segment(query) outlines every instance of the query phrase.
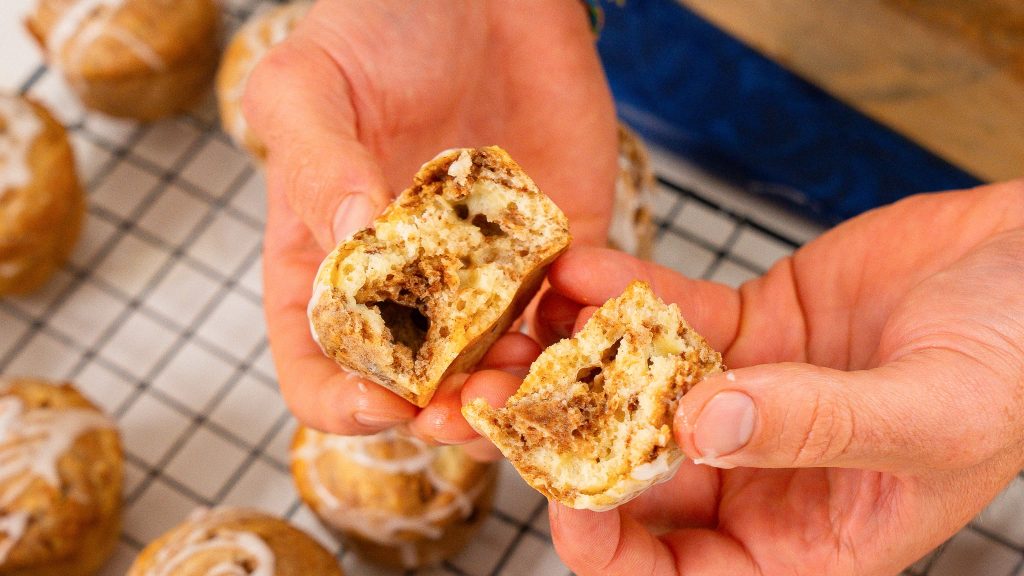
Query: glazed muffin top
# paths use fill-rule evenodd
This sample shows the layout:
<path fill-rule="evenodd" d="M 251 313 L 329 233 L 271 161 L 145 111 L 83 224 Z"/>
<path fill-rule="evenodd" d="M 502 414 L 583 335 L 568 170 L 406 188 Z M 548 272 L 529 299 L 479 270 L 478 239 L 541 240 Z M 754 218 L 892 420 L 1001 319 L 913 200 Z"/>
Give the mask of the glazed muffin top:
<path fill-rule="evenodd" d="M 114 422 L 105 416 L 70 384 L 56 384 L 34 379 L 0 380 L 0 571 L 35 566 L 67 557 L 76 553 L 85 533 L 107 523 L 118 513 L 122 479 L 122 451 Z"/>
<path fill-rule="evenodd" d="M 261 576 L 343 576 L 342 572 L 333 556 L 308 535 L 284 521 L 253 510 L 229 508 L 199 509 L 185 522 L 154 541 L 144 549 L 128 572 L 128 576 L 204 576 L 211 574 Z"/>
<path fill-rule="evenodd" d="M 474 461 L 456 446 L 429 447 L 420 440 L 393 430 L 365 437 L 331 435 L 300 427 L 294 440 L 291 453 L 293 473 L 301 494 L 325 521 L 336 529 L 354 532 L 373 541 L 385 544 L 396 544 L 408 538 L 440 538 L 444 527 L 467 517 L 472 513 L 474 502 L 491 481 L 492 465 Z"/>
<path fill-rule="evenodd" d="M 79 203 L 70 196 L 80 193 L 71 149 L 64 129 L 44 107 L 21 96 L 0 93 L 0 250 L 31 236 L 39 229 L 64 220 L 61 216 Z"/>
<path fill-rule="evenodd" d="M 26 20 L 26 26 L 45 52 L 50 63 L 64 70 L 73 79 L 108 79 L 144 73 L 153 73 L 178 67 L 194 56 L 196 49 L 209 45 L 210 38 L 218 33 L 220 22 L 219 12 L 213 0 L 39 0 Z"/>

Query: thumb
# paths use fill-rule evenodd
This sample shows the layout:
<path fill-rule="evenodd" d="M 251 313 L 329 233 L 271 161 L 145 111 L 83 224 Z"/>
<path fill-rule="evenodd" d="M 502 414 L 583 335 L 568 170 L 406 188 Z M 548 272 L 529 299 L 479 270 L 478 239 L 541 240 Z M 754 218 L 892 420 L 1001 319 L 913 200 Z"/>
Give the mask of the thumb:
<path fill-rule="evenodd" d="M 335 61 L 310 38 L 306 28 L 300 28 L 289 39 L 272 49 L 254 70 L 249 80 L 243 103 L 246 116 L 252 129 L 267 148 L 267 177 L 269 194 L 285 194 L 291 207 L 309 228 L 322 248 L 329 250 L 353 232 L 366 226 L 384 209 L 390 198 L 382 172 L 376 160 L 357 138 L 358 117 L 350 96 L 351 87 Z"/>
<path fill-rule="evenodd" d="M 726 469 L 737 466 L 768 468 L 845 467 L 879 470 L 946 469 L 971 466 L 1002 450 L 998 410 L 969 408 L 981 384 L 978 370 L 968 370 L 962 357 L 949 357 L 953 353 L 929 349 L 875 369 L 849 372 L 801 364 L 767 364 L 710 376 L 681 399 L 673 429 L 682 449 L 694 460 Z M 970 420 L 961 416 L 971 412 Z"/>

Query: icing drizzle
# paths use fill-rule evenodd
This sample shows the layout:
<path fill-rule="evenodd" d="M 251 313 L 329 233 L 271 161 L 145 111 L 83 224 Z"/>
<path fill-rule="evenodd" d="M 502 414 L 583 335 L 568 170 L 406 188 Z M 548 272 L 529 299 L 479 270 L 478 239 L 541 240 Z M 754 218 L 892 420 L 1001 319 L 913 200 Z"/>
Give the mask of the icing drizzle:
<path fill-rule="evenodd" d="M 0 198 L 8 190 L 26 185 L 31 179 L 31 171 L 28 165 L 28 157 L 32 145 L 42 130 L 43 123 L 29 104 L 19 97 L 0 95 Z"/>
<path fill-rule="evenodd" d="M 232 518 L 229 509 L 219 510 L 199 510 L 189 518 L 198 525 L 190 531 L 184 532 L 171 539 L 156 555 L 153 567 L 146 572 L 144 576 L 171 576 L 176 569 L 197 555 L 216 550 L 232 550 L 241 551 L 246 558 L 242 559 L 233 554 L 230 559 L 220 562 L 208 568 L 205 574 L 209 576 L 274 576 L 276 560 L 274 553 L 262 538 L 251 532 L 220 529 L 215 522 Z"/>
<path fill-rule="evenodd" d="M 382 545 L 399 547 L 403 562 L 408 566 L 416 565 L 417 558 L 416 549 L 409 540 L 400 537 L 400 533 L 412 533 L 428 539 L 436 540 L 442 538 L 443 530 L 436 524 L 455 515 L 465 519 L 473 512 L 473 502 L 488 485 L 487 477 L 465 492 L 438 474 L 433 465 L 439 450 L 429 446 L 417 438 L 400 433 L 393 429 L 369 437 L 357 437 L 330 435 L 307 429 L 305 441 L 292 451 L 292 459 L 307 462 L 308 480 L 318 500 L 317 513 L 336 529 L 355 533 Z M 382 510 L 346 508 L 324 483 L 317 467 L 319 457 L 336 452 L 363 468 L 390 474 L 422 474 L 437 492 L 451 495 L 451 502 L 429 509 L 419 516 L 405 516 Z M 370 445 L 397 441 L 411 445 L 416 450 L 413 454 L 402 458 L 384 459 L 375 456 L 367 449 Z"/>
<path fill-rule="evenodd" d="M 40 479 L 54 487 L 62 486 L 58 471 L 58 460 L 69 449 L 76 439 L 87 431 L 114 428 L 114 423 L 104 415 L 94 410 L 81 408 L 59 409 L 40 408 L 27 410 L 21 399 L 14 395 L 0 397 L 0 486 L 0 508 L 6 508 L 15 502 L 31 484 L 34 479 Z M 30 515 L 29 511 L 11 511 L 0 516 L 0 531 L 5 537 L 0 544 L 0 565 L 5 561 L 10 551 L 24 535 Z M 86 495 L 72 492 L 70 497 L 85 501 Z"/>
<path fill-rule="evenodd" d="M 116 39 L 152 70 L 161 71 L 167 66 L 150 45 L 123 28 L 112 24 L 112 20 L 123 7 L 127 0 L 76 0 L 67 9 L 52 28 L 47 39 L 47 49 L 55 63 L 62 63 L 67 71 L 77 79 L 81 62 L 87 49 L 102 36 L 108 35 Z M 99 15 L 90 20 L 90 16 Z M 65 53 L 70 55 L 65 59 Z"/>

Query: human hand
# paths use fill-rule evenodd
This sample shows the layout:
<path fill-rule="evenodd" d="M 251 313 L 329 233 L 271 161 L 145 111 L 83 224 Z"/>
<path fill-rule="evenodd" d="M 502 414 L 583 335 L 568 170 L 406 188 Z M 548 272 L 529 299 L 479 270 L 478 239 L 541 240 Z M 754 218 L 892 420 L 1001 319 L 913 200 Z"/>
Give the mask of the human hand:
<path fill-rule="evenodd" d="M 317 266 L 337 241 L 368 224 L 409 181 L 420 165 L 445 148 L 501 144 L 567 214 L 576 241 L 603 243 L 609 219 L 617 164 L 614 110 L 581 2 L 543 0 L 510 6 L 496 0 L 444 2 L 321 0 L 286 41 L 269 53 L 250 78 L 244 105 L 253 132 L 267 145 L 268 217 L 264 254 L 265 306 L 270 340 L 283 396 L 298 419 L 317 429 L 342 434 L 369 433 L 405 422 L 416 432 L 441 441 L 453 441 L 446 423 L 461 421 L 457 407 L 449 418 L 446 400 L 458 405 L 458 393 L 448 384 L 436 402 L 422 412 L 384 388 L 342 371 L 320 352 L 310 335 L 305 312 Z M 512 349 L 523 341 L 510 336 Z"/>
<path fill-rule="evenodd" d="M 644 279 L 667 301 L 675 301 L 693 327 L 724 353 L 731 372 L 710 377 L 682 398 L 674 426 L 675 438 L 690 458 L 704 458 L 712 467 L 685 462 L 675 478 L 616 510 L 599 513 L 551 505 L 551 527 L 556 549 L 577 574 L 730 575 L 762 574 L 853 575 L 894 574 L 936 546 L 975 516 L 1024 465 L 1024 193 L 1024 180 L 962 192 L 917 196 L 844 223 L 736 291 L 717 284 L 683 279 L 677 273 L 612 252 L 593 249 L 571 250 L 554 265 L 549 276 L 553 290 L 541 303 L 539 315 L 550 335 L 562 335 L 581 309 L 618 294 L 631 279 Z M 495 375 L 490 379 L 507 386 L 509 378 Z"/>

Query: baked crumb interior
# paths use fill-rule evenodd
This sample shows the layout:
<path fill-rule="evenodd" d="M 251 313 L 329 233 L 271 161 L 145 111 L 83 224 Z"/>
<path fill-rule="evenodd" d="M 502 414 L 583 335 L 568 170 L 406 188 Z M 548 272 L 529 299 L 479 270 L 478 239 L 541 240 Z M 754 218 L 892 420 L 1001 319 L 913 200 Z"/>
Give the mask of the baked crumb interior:
<path fill-rule="evenodd" d="M 504 318 L 512 308 L 520 308 L 535 291 L 545 266 L 568 245 L 567 221 L 561 212 L 499 148 L 457 150 L 442 155 L 424 167 L 414 182 L 372 226 L 342 243 L 320 268 L 310 312 L 314 332 L 326 353 L 343 365 L 392 388 L 417 403 L 422 403 L 464 350 L 494 329 L 504 331 L 514 318 Z M 477 359 L 486 350 L 474 350 Z"/>
<path fill-rule="evenodd" d="M 643 282 L 635 282 L 623 294 L 602 306 L 577 335 L 547 348 L 535 362 L 518 392 L 501 408 L 492 408 L 479 398 L 462 410 L 471 424 L 498 446 L 530 484 L 550 498 L 577 508 L 605 509 L 625 502 L 651 484 L 669 478 L 683 456 L 672 438 L 671 422 L 679 398 L 707 374 L 722 370 L 720 355 L 686 324 L 675 305 L 664 305 Z"/>

